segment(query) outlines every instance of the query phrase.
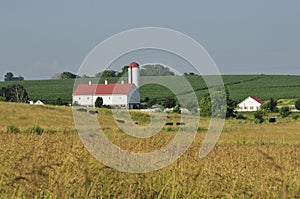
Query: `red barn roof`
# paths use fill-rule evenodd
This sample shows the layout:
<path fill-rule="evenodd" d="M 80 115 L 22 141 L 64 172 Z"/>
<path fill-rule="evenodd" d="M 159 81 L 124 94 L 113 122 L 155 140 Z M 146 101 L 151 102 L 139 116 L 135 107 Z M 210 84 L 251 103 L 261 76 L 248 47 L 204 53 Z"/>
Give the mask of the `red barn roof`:
<path fill-rule="evenodd" d="M 249 96 L 256 101 L 261 104 L 264 104 L 264 101 L 259 98 L 255 96 Z"/>
<path fill-rule="evenodd" d="M 129 68 L 138 68 L 139 66 L 140 65 L 136 62 L 132 62 L 129 66 Z"/>
<path fill-rule="evenodd" d="M 88 95 L 107 94 L 128 94 L 131 89 L 134 85 L 135 84 L 90 84 L 92 85 L 86 84 L 79 84 L 75 90 L 72 95 Z"/>

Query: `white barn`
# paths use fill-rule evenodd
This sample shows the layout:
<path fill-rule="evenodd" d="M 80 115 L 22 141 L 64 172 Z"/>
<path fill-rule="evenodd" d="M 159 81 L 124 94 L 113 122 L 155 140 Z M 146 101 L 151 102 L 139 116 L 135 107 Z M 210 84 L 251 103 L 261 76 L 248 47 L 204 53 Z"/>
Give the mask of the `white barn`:
<path fill-rule="evenodd" d="M 240 103 L 238 105 L 237 111 L 240 112 L 250 112 L 259 110 L 262 104 L 263 106 L 264 102 L 264 101 L 259 98 L 255 96 L 249 96 Z"/>
<path fill-rule="evenodd" d="M 108 105 L 117 108 L 128 109 L 132 109 L 140 104 L 140 95 L 138 86 L 139 84 L 139 66 L 136 62 L 132 62 L 129 66 L 128 71 L 128 77 L 129 81 L 126 85 L 123 80 L 120 84 L 109 84 L 106 79 L 104 84 L 93 84 L 90 82 L 87 84 L 79 84 L 72 94 L 73 104 L 76 104 L 84 106 L 94 106 L 97 98 L 100 97 L 103 99 L 103 105 Z"/>

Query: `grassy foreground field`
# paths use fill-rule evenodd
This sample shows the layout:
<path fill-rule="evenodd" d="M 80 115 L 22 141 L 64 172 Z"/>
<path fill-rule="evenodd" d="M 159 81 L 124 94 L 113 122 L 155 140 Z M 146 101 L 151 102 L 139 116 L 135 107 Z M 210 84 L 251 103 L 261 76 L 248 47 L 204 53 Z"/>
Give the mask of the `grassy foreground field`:
<path fill-rule="evenodd" d="M 227 120 L 222 134 L 216 146 L 207 157 L 199 160 L 198 153 L 208 125 L 208 119 L 201 119 L 199 131 L 191 147 L 174 163 L 165 168 L 151 173 L 139 174 L 123 173 L 107 167 L 92 157 L 84 146 L 75 130 L 71 108 L 67 107 L 43 106 L 32 106 L 24 104 L 0 103 L 0 198 L 300 198 L 300 121 L 289 119 L 281 119 L 275 124 L 256 124 L 252 121 Z M 110 110 L 100 109 L 98 116 L 109 137 L 115 144 L 127 149 L 134 149 L 138 151 L 152 150 L 163 146 L 173 138 L 176 132 L 176 127 L 165 128 L 158 134 L 152 138 L 146 139 L 136 139 L 122 134 L 110 119 Z M 142 123 L 147 123 L 147 115 L 133 112 L 132 117 Z M 31 132 L 27 130 L 37 126 L 43 129 L 43 133 Z M 20 133 L 7 132 L 10 125 L 20 129 Z M 178 121 L 179 115 L 170 114 L 169 121 Z"/>
<path fill-rule="evenodd" d="M 293 99 L 300 98 L 300 76 L 280 75 L 224 75 L 222 76 L 224 83 L 228 89 L 232 99 L 239 101 L 251 95 L 257 96 L 264 100 L 268 100 L 272 97 L 276 99 Z M 28 81 L 12 82 L 0 82 L 0 88 L 12 84 L 20 84 L 24 85 L 28 92 L 29 96 L 32 100 L 47 100 L 51 103 L 55 103 L 56 99 L 60 98 L 71 103 L 74 80 L 26 80 Z M 141 87 L 141 99 L 145 99 L 145 97 L 160 99 L 172 94 L 171 91 L 164 87 L 154 84 L 149 84 Z M 196 94 L 199 99 L 207 93 L 206 85 L 201 76 L 186 76 L 187 81 L 190 83 Z M 166 76 L 162 77 L 155 77 L 162 81 L 173 82 L 178 86 L 180 86 L 181 77 L 175 76 Z M 89 79 L 93 81 L 93 83 L 97 83 L 98 79 L 92 78 L 80 80 L 84 83 L 88 83 Z M 147 82 L 153 79 L 153 77 L 143 77 L 140 83 Z M 117 82 L 119 78 L 110 78 L 108 82 Z"/>

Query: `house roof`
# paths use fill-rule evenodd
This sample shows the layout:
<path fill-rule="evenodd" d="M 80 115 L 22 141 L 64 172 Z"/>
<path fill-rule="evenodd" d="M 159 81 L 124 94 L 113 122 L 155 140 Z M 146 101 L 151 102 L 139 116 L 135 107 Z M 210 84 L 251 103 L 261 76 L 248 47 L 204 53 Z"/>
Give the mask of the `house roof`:
<path fill-rule="evenodd" d="M 74 91 L 72 95 L 88 95 L 107 94 L 128 94 L 131 89 L 134 85 L 135 84 L 89 84 L 79 84 L 75 90 Z"/>
<path fill-rule="evenodd" d="M 249 96 L 256 101 L 261 104 L 264 104 L 264 101 L 261 99 L 255 96 Z"/>

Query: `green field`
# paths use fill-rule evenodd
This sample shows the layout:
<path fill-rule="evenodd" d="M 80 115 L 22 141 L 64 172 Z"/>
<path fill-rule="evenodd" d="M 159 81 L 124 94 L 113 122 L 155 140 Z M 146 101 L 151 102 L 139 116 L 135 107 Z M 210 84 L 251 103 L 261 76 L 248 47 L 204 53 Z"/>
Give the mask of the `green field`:
<path fill-rule="evenodd" d="M 257 96 L 264 100 L 266 100 L 272 97 L 276 99 L 291 99 L 300 98 L 300 76 L 280 75 L 223 75 L 223 80 L 228 89 L 232 99 L 239 101 L 250 95 Z M 0 82 L 0 87 L 18 83 L 24 85 L 28 92 L 31 100 L 46 100 L 52 104 L 58 97 L 70 102 L 74 84 L 74 80 L 26 80 L 28 81 L 12 82 Z M 170 90 L 157 84 L 149 84 L 141 87 L 141 97 L 142 101 L 146 97 L 160 99 L 172 94 Z M 186 76 L 187 81 L 190 83 L 199 99 L 204 95 L 207 94 L 207 88 L 205 83 L 200 76 Z M 180 88 L 182 77 L 176 76 L 167 76 L 163 77 L 156 77 L 162 81 L 175 82 L 178 86 Z M 143 77 L 140 83 L 147 82 L 154 78 L 154 77 Z M 108 82 L 117 82 L 119 78 L 110 78 Z M 81 82 L 87 83 L 89 79 L 82 79 Z M 92 79 L 93 83 L 97 83 L 98 79 Z M 185 94 L 186 88 L 182 87 L 183 94 Z"/>

